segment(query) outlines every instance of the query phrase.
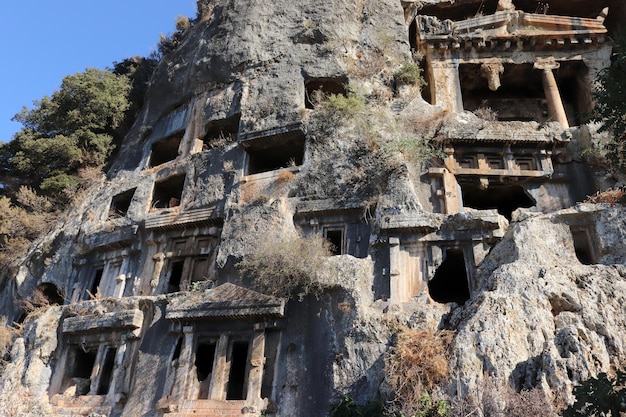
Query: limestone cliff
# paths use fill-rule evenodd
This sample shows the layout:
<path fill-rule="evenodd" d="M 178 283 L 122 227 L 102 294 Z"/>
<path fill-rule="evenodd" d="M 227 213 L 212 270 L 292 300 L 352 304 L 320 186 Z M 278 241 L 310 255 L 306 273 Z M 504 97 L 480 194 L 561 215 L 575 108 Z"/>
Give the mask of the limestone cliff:
<path fill-rule="evenodd" d="M 105 178 L 70 208 L 54 232 L 38 241 L 2 285 L 1 314 L 23 326 L 2 370 L 0 401 L 9 415 L 202 416 L 324 416 L 341 395 L 350 394 L 359 403 L 394 397 L 385 378 L 385 358 L 399 327 L 452 331 L 449 378 L 433 391 L 440 398 L 457 400 L 476 396 L 486 378 L 499 379 L 517 389 L 541 388 L 547 401 L 569 402 L 573 385 L 591 376 L 625 366 L 626 212 L 620 204 L 582 204 L 585 197 L 612 183 L 610 177 L 584 162 L 579 151 L 598 138 L 597 126 L 585 124 L 584 114 L 590 112 L 594 76 L 609 64 L 615 16 L 603 23 L 602 12 L 623 12 L 614 1 L 553 1 L 549 9 L 538 11 L 536 1 L 409 1 L 375 0 L 295 3 L 286 1 L 201 0 L 197 19 L 159 63 L 142 110 Z M 262 290 L 253 274 L 243 274 L 237 265 L 264 247 L 317 235 L 332 243 L 332 255 L 320 260 L 312 294 L 279 293 L 290 271 L 277 270 L 274 284 Z M 42 293 L 52 305 L 27 315 L 22 302 Z M 272 255 L 276 265 L 292 251 Z"/>

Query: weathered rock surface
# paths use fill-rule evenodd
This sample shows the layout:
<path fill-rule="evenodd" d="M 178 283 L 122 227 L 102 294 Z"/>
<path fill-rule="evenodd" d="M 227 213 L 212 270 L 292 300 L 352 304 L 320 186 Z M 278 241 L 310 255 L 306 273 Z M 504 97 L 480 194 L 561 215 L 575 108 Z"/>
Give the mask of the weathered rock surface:
<path fill-rule="evenodd" d="M 164 56 L 153 78 L 144 107 L 106 177 L 71 207 L 53 232 L 34 244 L 26 258 L 16 262 L 16 272 L 1 283 L 0 311 L 10 322 L 25 320 L 0 376 L 0 404 L 9 415 L 158 416 L 324 416 L 337 399 L 348 393 L 360 404 L 393 395 L 385 381 L 385 358 L 398 327 L 453 330 L 449 379 L 436 394 L 456 399 L 476 394 L 486 376 L 504 380 L 516 389 L 540 387 L 552 399 L 568 402 L 573 385 L 591 376 L 623 367 L 626 359 L 626 210 L 620 205 L 579 203 L 599 186 L 612 186 L 612 177 L 586 166 L 580 152 L 599 136 L 578 119 L 591 93 L 590 77 L 607 65 L 610 52 L 606 30 L 593 15 L 614 1 L 551 2 L 562 16 L 537 15 L 528 1 L 404 1 L 311 2 L 219 0 L 199 2 L 199 17 L 174 49 Z M 254 276 L 241 274 L 236 265 L 259 247 L 312 234 L 322 234 L 333 246 L 335 256 L 322 259 L 316 279 L 322 293 L 304 297 L 259 293 Z M 36 290 L 58 290 L 65 302 L 26 316 L 21 303 Z M 492 29 L 512 16 L 540 22 L 514 42 L 506 29 Z M 427 85 L 399 83 L 400 71 L 421 67 Z M 575 90 L 550 96 L 543 90 L 559 65 L 557 88 Z M 482 64 L 495 65 L 500 91 L 482 76 Z M 345 100 L 335 107 L 313 98 L 317 89 Z M 553 106 L 560 103 L 572 128 L 554 120 Z M 277 289 L 290 273 L 282 270 L 275 272 Z M 501 106 L 500 115 L 484 110 L 483 102 Z M 564 30 L 575 23 L 578 38 Z M 478 4 L 484 4 L 483 16 L 475 16 Z M 449 33 L 462 25 L 463 35 Z"/>

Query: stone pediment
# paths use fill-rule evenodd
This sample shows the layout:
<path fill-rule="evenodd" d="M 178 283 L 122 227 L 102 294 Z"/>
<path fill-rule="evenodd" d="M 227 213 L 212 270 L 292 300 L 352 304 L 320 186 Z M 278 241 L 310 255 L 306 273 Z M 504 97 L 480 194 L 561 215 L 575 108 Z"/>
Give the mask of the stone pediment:
<path fill-rule="evenodd" d="M 526 41 L 534 47 L 538 44 L 547 47 L 586 45 L 604 42 L 607 30 L 601 22 L 595 19 L 527 13 L 520 11 L 501 11 L 491 15 L 472 18 L 456 22 L 447 20 L 441 21 L 431 16 L 417 16 L 418 36 L 421 40 L 430 43 L 435 43 L 434 48 L 461 48 L 469 46 L 481 48 L 505 47 L 510 48 L 519 48 L 518 41 Z M 502 43 L 494 44 L 493 41 Z"/>
<path fill-rule="evenodd" d="M 450 115 L 445 121 L 439 132 L 439 138 L 445 143 L 465 143 L 469 144 L 484 143 L 525 144 L 532 146 L 540 146 L 541 144 L 560 147 L 568 146 L 569 138 L 566 133 L 557 122 L 542 124 L 535 122 L 507 121 L 484 121 L 468 113 Z"/>
<path fill-rule="evenodd" d="M 267 295 L 230 283 L 225 283 L 215 288 L 203 292 L 178 294 L 171 298 L 166 313 L 166 319 L 180 321 L 250 320 L 284 318 L 285 300 Z"/>

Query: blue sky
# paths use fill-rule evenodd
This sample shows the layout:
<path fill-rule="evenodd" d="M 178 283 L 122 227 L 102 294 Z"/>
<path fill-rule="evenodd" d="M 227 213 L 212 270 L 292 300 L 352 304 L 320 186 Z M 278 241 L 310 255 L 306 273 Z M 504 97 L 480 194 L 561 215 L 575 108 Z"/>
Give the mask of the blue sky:
<path fill-rule="evenodd" d="M 88 67 L 103 69 L 132 56 L 146 56 L 156 49 L 160 33 L 169 34 L 175 31 L 175 22 L 178 15 L 184 15 L 193 18 L 196 14 L 196 0 L 107 0 L 103 1 L 83 0 L 2 0 L 0 4 L 0 50 L 2 54 L 2 64 L 0 68 L 0 141 L 9 141 L 14 133 L 21 129 L 21 125 L 10 120 L 24 105 L 32 109 L 32 101 L 50 95 L 59 88 L 62 77 L 84 71 Z"/>

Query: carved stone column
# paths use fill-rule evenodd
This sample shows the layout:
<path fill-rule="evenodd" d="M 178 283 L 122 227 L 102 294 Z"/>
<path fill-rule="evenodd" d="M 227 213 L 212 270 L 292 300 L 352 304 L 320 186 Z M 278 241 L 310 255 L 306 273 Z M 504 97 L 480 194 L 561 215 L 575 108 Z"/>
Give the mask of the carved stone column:
<path fill-rule="evenodd" d="M 463 109 L 463 105 L 459 74 L 458 68 L 458 64 L 454 62 L 432 62 L 431 64 L 434 86 L 434 100 L 433 104 L 440 106 L 451 112 L 461 112 Z"/>
<path fill-rule="evenodd" d="M 250 357 L 250 370 L 248 376 L 248 382 L 246 400 L 249 403 L 261 404 L 261 393 L 263 374 L 263 369 L 265 362 L 264 349 L 265 351 L 265 333 L 263 328 L 255 329 L 254 338 L 253 336 Z"/>
<path fill-rule="evenodd" d="M 559 68 L 560 65 L 553 59 L 548 59 L 546 60 L 539 60 L 535 62 L 534 67 L 542 71 L 542 81 L 545 95 L 548 105 L 549 112 L 552 119 L 560 123 L 564 129 L 570 128 L 563 104 L 554 75 L 553 70 Z"/>
<path fill-rule="evenodd" d="M 164 264 L 165 255 L 161 252 L 158 253 L 152 256 L 155 263 L 153 272 L 150 283 L 153 295 L 156 290 L 158 286 L 159 282 L 159 278 Z"/>
<path fill-rule="evenodd" d="M 398 237 L 389 237 L 389 254 L 390 268 L 389 272 L 390 286 L 390 303 L 397 304 L 403 301 L 402 283 L 401 281 L 402 277 L 400 273 L 400 241 Z"/>

